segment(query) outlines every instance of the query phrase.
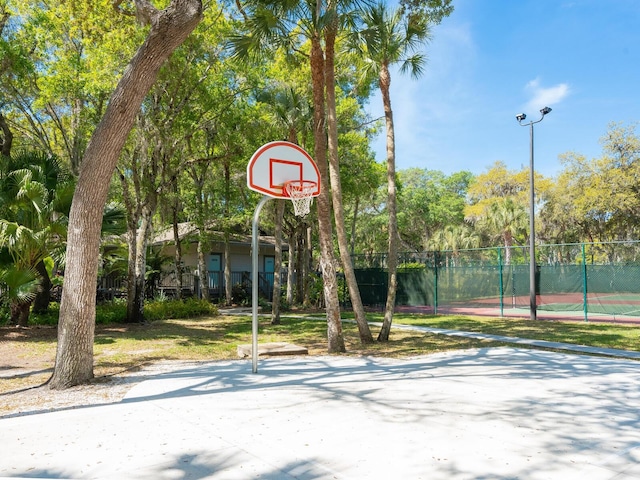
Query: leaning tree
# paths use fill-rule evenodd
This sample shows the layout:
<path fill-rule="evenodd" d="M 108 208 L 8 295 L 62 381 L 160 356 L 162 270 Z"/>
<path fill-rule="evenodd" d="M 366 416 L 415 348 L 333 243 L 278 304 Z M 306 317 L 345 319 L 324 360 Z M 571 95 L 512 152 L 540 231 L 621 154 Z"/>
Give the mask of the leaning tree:
<path fill-rule="evenodd" d="M 157 10 L 149 0 L 135 0 L 136 17 L 150 27 L 147 37 L 130 62 L 111 97 L 108 106 L 87 147 L 83 159 L 69 217 L 68 238 L 64 287 L 61 300 L 57 350 L 54 371 L 49 383 L 51 388 L 62 389 L 88 381 L 93 377 L 93 348 L 95 325 L 95 297 L 102 212 L 107 199 L 109 185 L 119 157 L 143 100 L 155 81 L 161 67 L 174 50 L 181 45 L 202 19 L 202 0 L 174 0 L 163 10 Z M 115 7 L 119 6 L 121 1 L 116 0 Z"/>

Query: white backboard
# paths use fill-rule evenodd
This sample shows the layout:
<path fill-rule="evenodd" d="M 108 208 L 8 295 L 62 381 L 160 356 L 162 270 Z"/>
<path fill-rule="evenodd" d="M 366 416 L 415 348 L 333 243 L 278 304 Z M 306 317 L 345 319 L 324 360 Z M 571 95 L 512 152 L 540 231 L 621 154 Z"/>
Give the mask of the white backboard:
<path fill-rule="evenodd" d="M 275 141 L 266 144 L 259 148 L 252 156 L 247 166 L 247 184 L 250 189 L 275 198 L 287 198 L 288 195 L 284 188 L 284 183 L 288 181 L 308 181 L 317 183 L 312 196 L 317 196 L 320 192 L 320 176 L 317 166 L 309 154 L 299 146 L 285 141 Z"/>

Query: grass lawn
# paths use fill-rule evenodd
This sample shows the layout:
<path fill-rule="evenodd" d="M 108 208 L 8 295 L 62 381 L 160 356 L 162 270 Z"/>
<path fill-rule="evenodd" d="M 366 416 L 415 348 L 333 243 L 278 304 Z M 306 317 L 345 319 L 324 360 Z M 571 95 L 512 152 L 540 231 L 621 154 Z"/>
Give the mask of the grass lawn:
<path fill-rule="evenodd" d="M 542 320 L 534 321 L 521 319 L 484 317 L 457 316 L 409 315 L 395 315 L 394 322 L 410 325 L 418 325 L 446 329 L 476 332 L 524 338 L 608 348 L 636 351 L 640 351 L 640 326 L 634 326 L 604 323 L 569 321 L 558 321 Z M 381 314 L 378 321 L 383 321 Z"/>
<path fill-rule="evenodd" d="M 94 353 L 94 372 L 97 377 L 117 374 L 159 360 L 210 360 L 237 359 L 237 345 L 251 343 L 251 318 L 244 316 L 204 316 L 195 319 L 173 320 L 159 320 L 143 325 L 108 324 L 96 326 Z M 409 324 L 580 344 L 640 351 L 640 329 L 636 327 L 606 324 L 547 321 L 533 322 L 526 320 L 457 316 L 409 315 L 399 314 L 394 317 L 394 323 Z M 0 394 L 42 384 L 50 377 L 55 357 L 57 329 L 51 326 L 35 326 L 27 328 L 0 327 Z M 348 355 L 362 355 L 402 357 L 454 350 L 503 345 L 494 342 L 392 329 L 389 343 L 360 344 L 356 325 L 346 321 L 343 326 Z M 266 317 L 260 317 L 259 342 L 287 342 L 307 347 L 310 355 L 326 354 L 326 322 L 318 319 L 283 316 L 281 325 L 271 325 Z M 369 321 L 382 321 L 382 315 L 371 314 Z M 374 339 L 379 328 L 373 326 Z M 323 317 L 315 313 L 314 318 Z"/>

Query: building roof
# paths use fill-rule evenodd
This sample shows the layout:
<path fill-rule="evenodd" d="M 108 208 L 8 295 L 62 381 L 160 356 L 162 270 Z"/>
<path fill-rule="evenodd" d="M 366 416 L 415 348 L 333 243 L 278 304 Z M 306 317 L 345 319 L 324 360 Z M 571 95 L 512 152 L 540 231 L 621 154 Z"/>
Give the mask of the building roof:
<path fill-rule="evenodd" d="M 181 241 L 188 239 L 193 243 L 197 242 L 197 237 L 199 230 L 192 222 L 182 222 L 178 224 L 178 236 Z M 149 244 L 156 246 L 172 243 L 174 242 L 174 237 L 173 226 L 168 226 L 155 234 Z M 231 244 L 236 244 L 250 246 L 252 243 L 252 236 L 234 233 L 230 233 L 229 238 Z M 224 243 L 224 233 L 218 231 L 208 230 L 207 235 L 210 242 L 214 242 Z M 275 236 L 260 235 L 259 242 L 262 245 L 275 245 Z M 283 239 L 282 246 L 284 250 L 288 249 L 288 244 Z"/>

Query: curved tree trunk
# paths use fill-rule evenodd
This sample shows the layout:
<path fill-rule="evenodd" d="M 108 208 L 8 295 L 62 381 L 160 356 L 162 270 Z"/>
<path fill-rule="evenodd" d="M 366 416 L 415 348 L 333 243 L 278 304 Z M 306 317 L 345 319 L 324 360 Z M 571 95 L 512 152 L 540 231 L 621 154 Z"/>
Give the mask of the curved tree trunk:
<path fill-rule="evenodd" d="M 390 76 L 387 66 L 383 65 L 380 72 L 380 88 L 382 96 L 385 115 L 387 139 L 386 143 L 387 155 L 387 173 L 388 195 L 387 203 L 389 238 L 389 247 L 387 259 L 388 277 L 388 289 L 383 324 L 378 336 L 378 341 L 388 341 L 395 308 L 397 285 L 397 271 L 398 243 L 396 201 L 395 162 L 395 146 L 393 117 L 389 92 L 390 84 Z"/>
<path fill-rule="evenodd" d="M 325 128 L 325 99 L 324 58 L 319 36 L 317 34 L 311 38 L 311 51 L 310 58 L 313 94 L 314 116 L 314 152 L 321 179 L 321 192 L 317 199 L 317 204 L 320 250 L 321 250 L 320 265 L 322 271 L 326 314 L 327 320 L 328 352 L 333 353 L 346 351 L 342 329 L 333 247 L 331 215 L 331 205 L 327 158 L 327 142 Z"/>
<path fill-rule="evenodd" d="M 147 38 L 130 62 L 112 95 L 104 116 L 94 132 L 83 159 L 69 217 L 65 280 L 61 303 L 56 357 L 53 375 L 49 383 L 51 388 L 59 389 L 73 386 L 93 379 L 93 348 L 95 325 L 95 302 L 101 221 L 111 179 L 119 157 L 143 100 L 156 79 L 160 68 L 165 61 L 193 30 L 202 18 L 202 0 L 173 0 L 165 10 L 158 11 L 147 0 L 135 0 L 139 17 L 152 25 Z"/>
<path fill-rule="evenodd" d="M 361 343 L 373 343 L 373 338 L 366 317 L 350 254 L 345 225 L 339 165 L 338 148 L 337 115 L 336 114 L 334 49 L 337 30 L 337 18 L 330 27 L 325 29 L 326 56 L 325 67 L 326 89 L 327 118 L 328 136 L 329 167 L 335 223 L 340 255 L 355 317 L 359 332 Z"/>
<path fill-rule="evenodd" d="M 355 254 L 356 231 L 358 212 L 359 214 L 359 197 L 356 197 L 355 202 L 353 209 L 353 215 L 351 227 L 350 250 L 351 255 Z"/>

